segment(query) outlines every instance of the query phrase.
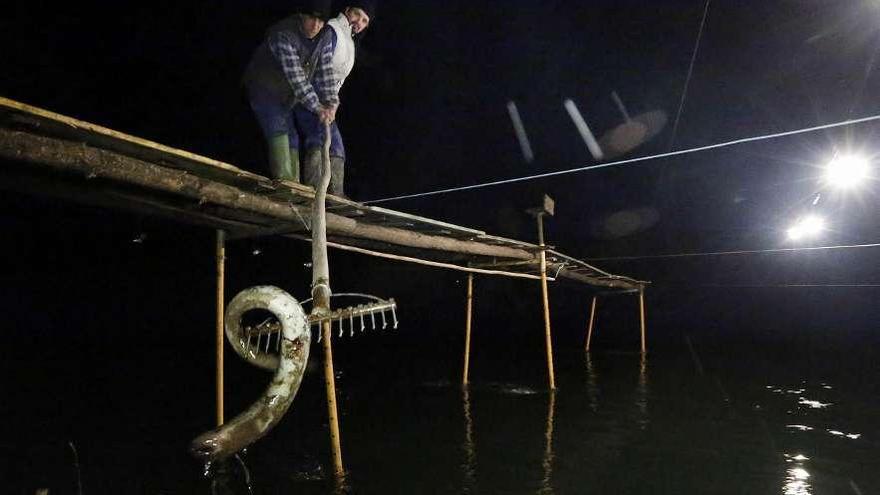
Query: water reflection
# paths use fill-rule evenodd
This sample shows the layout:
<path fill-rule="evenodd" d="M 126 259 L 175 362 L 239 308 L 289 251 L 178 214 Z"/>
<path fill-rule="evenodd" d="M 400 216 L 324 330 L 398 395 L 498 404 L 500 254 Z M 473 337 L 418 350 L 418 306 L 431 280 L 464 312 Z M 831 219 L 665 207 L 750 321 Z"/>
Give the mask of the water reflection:
<path fill-rule="evenodd" d="M 555 390 L 550 390 L 548 396 L 548 409 L 545 430 L 545 446 L 542 464 L 543 470 L 543 476 L 540 489 L 537 493 L 545 495 L 553 494 L 552 479 L 552 469 L 554 457 L 553 444 L 553 438 L 555 415 L 555 400 L 556 394 Z"/>
<path fill-rule="evenodd" d="M 801 462 L 795 462 L 795 464 L 787 469 L 785 481 L 782 492 L 786 495 L 808 495 L 812 493 L 812 488 L 809 481 L 810 475 L 808 471 L 802 466 Z"/>
<path fill-rule="evenodd" d="M 598 409 L 599 388 L 598 383 L 598 376 L 595 370 L 591 355 L 588 351 L 585 358 L 587 387 L 587 394 L 590 409 L 595 413 Z"/>
<path fill-rule="evenodd" d="M 638 384 L 636 390 L 636 404 L 638 411 L 637 422 L 641 430 L 646 429 L 649 423 L 648 406 L 648 392 L 647 365 L 646 354 L 642 353 L 640 356 L 639 375 Z"/>
<path fill-rule="evenodd" d="M 470 493 L 474 492 L 476 483 L 476 453 L 474 441 L 473 420 L 471 410 L 470 395 L 468 385 L 463 385 L 462 391 L 465 425 L 464 456 L 464 460 L 462 467 L 464 480 L 463 485 L 463 493 Z"/>

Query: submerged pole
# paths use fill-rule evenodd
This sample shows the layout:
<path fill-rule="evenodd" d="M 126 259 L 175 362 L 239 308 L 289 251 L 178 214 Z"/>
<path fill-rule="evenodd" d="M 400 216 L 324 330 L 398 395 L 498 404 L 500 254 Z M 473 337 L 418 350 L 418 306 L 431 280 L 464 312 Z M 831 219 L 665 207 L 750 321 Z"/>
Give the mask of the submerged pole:
<path fill-rule="evenodd" d="M 593 332 L 596 312 L 598 296 L 593 296 L 591 304 L 591 308 L 588 327 L 588 331 L 586 341 L 585 350 L 588 351 L 590 350 L 591 336 Z"/>
<path fill-rule="evenodd" d="M 641 352 L 642 354 L 646 353 L 646 342 L 645 338 L 646 330 L 645 306 L 644 293 L 644 288 L 640 288 L 639 293 L 640 319 L 641 346 Z"/>
<path fill-rule="evenodd" d="M 468 385 L 469 361 L 472 315 L 473 287 L 473 273 L 468 273 L 467 292 L 466 317 L 465 340 L 463 378 L 462 385 Z"/>
<path fill-rule="evenodd" d="M 216 300 L 216 346 L 215 350 L 216 358 L 216 425 L 221 426 L 224 422 L 224 326 L 225 260 L 225 248 L 226 232 L 222 230 L 216 230 L 216 275 L 217 279 Z"/>
<path fill-rule="evenodd" d="M 547 280 L 546 269 L 547 269 L 545 245 L 543 227 L 543 212 L 537 215 L 539 244 L 542 249 L 540 253 L 540 268 L 543 310 L 545 329 L 545 344 L 547 359 L 549 386 L 551 390 L 555 390 L 555 379 L 554 375 L 552 345 L 549 305 Z"/>

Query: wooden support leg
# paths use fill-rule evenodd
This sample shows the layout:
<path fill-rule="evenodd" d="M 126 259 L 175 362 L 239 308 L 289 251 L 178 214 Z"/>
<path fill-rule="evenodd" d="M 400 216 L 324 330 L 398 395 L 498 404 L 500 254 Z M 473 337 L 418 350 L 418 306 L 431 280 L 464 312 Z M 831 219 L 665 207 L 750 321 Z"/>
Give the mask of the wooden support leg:
<path fill-rule="evenodd" d="M 639 294 L 640 318 L 641 347 L 641 352 L 642 354 L 646 353 L 646 343 L 645 336 L 646 332 L 644 291 L 644 289 L 640 289 Z"/>
<path fill-rule="evenodd" d="M 543 311 L 545 330 L 545 344 L 547 359 L 549 386 L 551 390 L 555 390 L 555 379 L 553 365 L 553 360 L 551 330 L 549 308 L 549 304 L 547 280 L 546 270 L 547 266 L 546 259 L 546 253 L 543 249 L 540 254 L 540 268 L 542 295 Z M 537 221 L 538 225 L 540 246 L 544 247 L 543 222 L 543 215 L 537 215 Z"/>
<path fill-rule="evenodd" d="M 340 433 L 336 401 L 335 379 L 332 354 L 331 335 L 331 323 L 328 319 L 322 322 L 322 337 L 324 356 L 324 370 L 328 411 L 328 420 L 330 428 L 331 451 L 333 458 L 335 475 L 339 476 L 344 474 L 344 470 L 342 461 Z"/>
<path fill-rule="evenodd" d="M 225 247 L 226 233 L 222 230 L 216 230 L 216 275 L 217 279 L 216 298 L 216 345 L 215 349 L 216 359 L 216 425 L 221 426 L 224 422 L 224 340 L 225 270 Z"/>
<path fill-rule="evenodd" d="M 468 273 L 467 294 L 465 340 L 464 358 L 463 379 L 463 386 L 468 384 L 469 363 L 470 343 L 471 332 L 472 314 L 473 288 L 473 273 Z"/>
<path fill-rule="evenodd" d="M 598 296 L 593 296 L 591 304 L 591 308 L 588 326 L 588 331 L 586 341 L 585 350 L 588 351 L 590 350 L 591 336 L 593 332 L 596 313 Z"/>

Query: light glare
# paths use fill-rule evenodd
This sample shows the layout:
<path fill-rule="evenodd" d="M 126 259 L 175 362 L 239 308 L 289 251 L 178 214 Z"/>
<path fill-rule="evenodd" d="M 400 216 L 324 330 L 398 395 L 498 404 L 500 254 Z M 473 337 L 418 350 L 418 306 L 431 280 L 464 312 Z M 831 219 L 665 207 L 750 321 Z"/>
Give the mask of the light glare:
<path fill-rule="evenodd" d="M 869 166 L 868 160 L 862 157 L 851 155 L 844 155 L 833 159 L 826 168 L 825 178 L 827 182 L 837 187 L 848 188 L 856 185 L 867 178 Z"/>
<path fill-rule="evenodd" d="M 787 232 L 789 239 L 794 241 L 809 237 L 813 237 L 819 234 L 826 227 L 823 219 L 814 215 L 808 215 L 797 221 Z"/>

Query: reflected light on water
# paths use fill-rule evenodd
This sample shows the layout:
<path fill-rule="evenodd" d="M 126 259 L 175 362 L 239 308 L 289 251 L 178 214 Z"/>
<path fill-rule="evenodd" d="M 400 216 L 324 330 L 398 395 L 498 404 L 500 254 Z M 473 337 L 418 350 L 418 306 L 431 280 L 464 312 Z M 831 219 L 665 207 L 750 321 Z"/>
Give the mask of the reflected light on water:
<path fill-rule="evenodd" d="M 837 436 L 844 436 L 850 439 L 856 439 L 860 438 L 861 434 L 855 433 L 845 433 L 841 431 L 837 430 L 833 430 L 829 429 L 830 430 L 826 430 L 831 434 Z"/>
<path fill-rule="evenodd" d="M 815 400 L 809 400 L 803 397 L 802 396 L 799 400 L 798 404 L 807 406 L 811 408 L 825 408 L 831 405 L 831 403 L 823 403 L 819 401 Z"/>
<path fill-rule="evenodd" d="M 784 495 L 807 495 L 812 493 L 810 484 L 808 480 L 811 475 L 803 468 L 798 466 L 788 469 L 783 490 Z"/>
<path fill-rule="evenodd" d="M 802 431 L 808 431 L 813 430 L 813 427 L 803 425 L 791 424 L 793 425 L 788 425 L 785 427 L 795 429 Z"/>

